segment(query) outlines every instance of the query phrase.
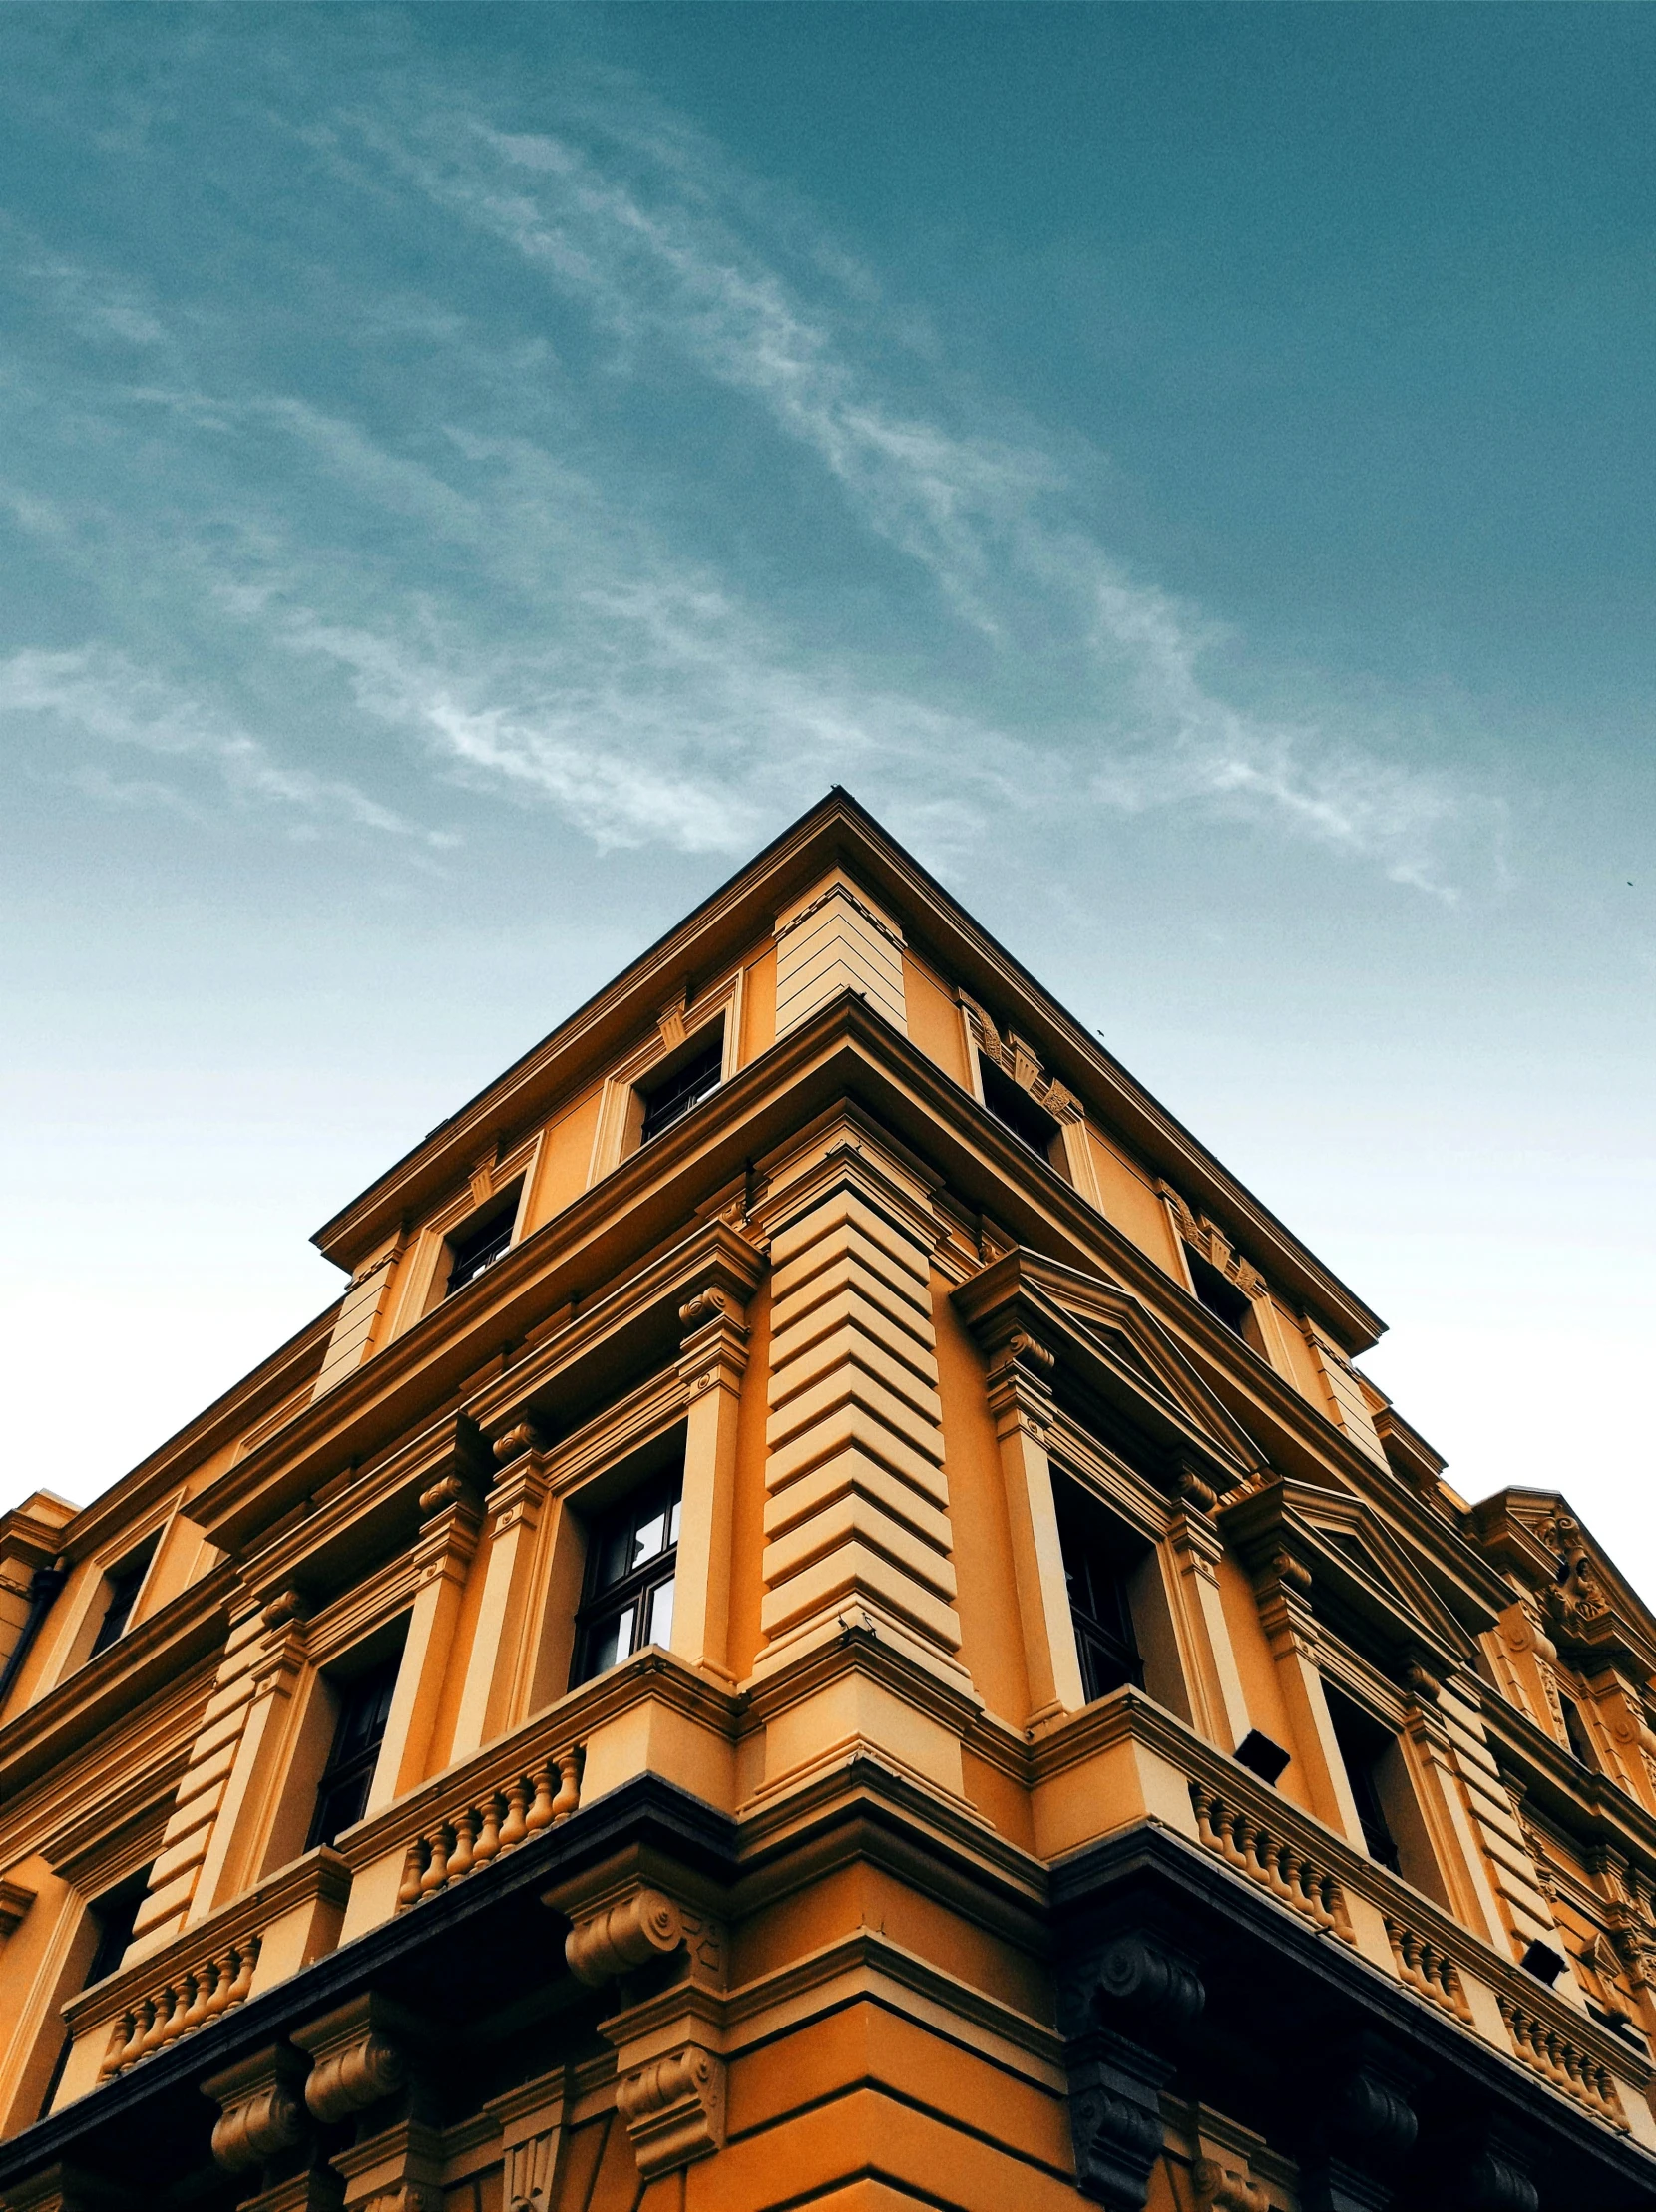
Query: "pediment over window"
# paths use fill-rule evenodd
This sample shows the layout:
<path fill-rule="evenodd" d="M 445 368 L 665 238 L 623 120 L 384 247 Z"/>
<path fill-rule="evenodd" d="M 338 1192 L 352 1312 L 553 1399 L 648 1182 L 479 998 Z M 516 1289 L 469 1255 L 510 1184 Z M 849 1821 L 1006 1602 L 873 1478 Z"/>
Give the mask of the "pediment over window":
<path fill-rule="evenodd" d="M 1276 1573 L 1285 1557 L 1318 1619 L 1402 1676 L 1413 1665 L 1436 1677 L 1475 1659 L 1475 1635 L 1496 1625 L 1496 1613 L 1480 1609 L 1473 1619 L 1459 1618 L 1449 1607 L 1371 1506 L 1358 1496 L 1274 1477 L 1222 1511 L 1223 1530 L 1256 1575 Z"/>
<path fill-rule="evenodd" d="M 1061 1404 L 1068 1393 L 1093 1402 L 1129 1434 L 1147 1471 L 1173 1484 L 1179 1464 L 1193 1465 L 1217 1493 L 1232 1491 L 1264 1470 L 1264 1454 L 1206 1385 L 1153 1315 L 1127 1290 L 1020 1247 L 958 1289 L 952 1297 L 967 1326 L 991 1358 L 1014 1330 L 1024 1330 L 1054 1357 L 1053 1388 Z"/>
<path fill-rule="evenodd" d="M 1553 1642 L 1583 1665 L 1623 1663 L 1647 1680 L 1656 1676 L 1656 1619 L 1560 1493 L 1510 1488 L 1483 1502 L 1473 1513 L 1478 1540 L 1484 1554 L 1537 1602 Z"/>

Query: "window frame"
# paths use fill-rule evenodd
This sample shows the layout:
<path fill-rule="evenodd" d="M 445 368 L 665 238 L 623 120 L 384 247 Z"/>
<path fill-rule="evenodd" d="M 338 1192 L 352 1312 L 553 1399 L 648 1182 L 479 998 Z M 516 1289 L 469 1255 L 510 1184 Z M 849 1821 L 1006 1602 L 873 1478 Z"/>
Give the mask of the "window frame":
<path fill-rule="evenodd" d="M 586 1519 L 586 1545 L 581 1597 L 575 1620 L 569 1688 L 574 1689 L 596 1679 L 660 1639 L 655 1633 L 660 1592 L 675 1590 L 683 1497 L 684 1470 L 681 1458 L 674 1466 L 645 1477 Z M 657 1508 L 665 1522 L 666 1543 L 609 1580 L 601 1580 L 605 1558 L 618 1538 L 635 1543 L 644 1516 Z M 595 1664 L 599 1641 L 611 1624 L 626 1616 L 635 1616 L 629 1649 Z M 647 1608 L 647 1634 L 637 1634 Z M 670 1639 L 671 1597 L 665 1633 Z"/>
<path fill-rule="evenodd" d="M 1143 1691 L 1146 1666 L 1131 1606 L 1130 1583 L 1142 1562 L 1110 1557 L 1111 1548 L 1120 1555 L 1136 1540 L 1147 1553 L 1154 1551 L 1087 1486 L 1055 1465 L 1051 1470 L 1053 1505 L 1071 1627 L 1086 1704 L 1092 1704 L 1127 1683 Z M 1107 1599 L 1108 1620 L 1099 1609 L 1100 1595 Z M 1101 1563 L 1107 1574 L 1107 1587 L 1096 1572 Z M 1084 1604 L 1076 1602 L 1079 1587 L 1084 1583 Z"/>
<path fill-rule="evenodd" d="M 324 1670 L 319 1683 L 335 1703 L 328 1749 L 313 1788 L 311 1817 L 306 1830 L 305 1851 L 335 1847 L 338 1836 L 365 1817 L 384 1746 L 402 1663 L 404 1648 L 400 1643 L 394 1651 L 382 1653 L 356 1670 L 343 1674 Z M 371 1740 L 348 1756 L 341 1756 L 341 1741 L 355 1701 L 369 1692 L 384 1706 Z M 323 1818 L 330 1797 L 359 1781 L 362 1785 L 361 1806 L 350 1818 L 327 1825 Z"/>

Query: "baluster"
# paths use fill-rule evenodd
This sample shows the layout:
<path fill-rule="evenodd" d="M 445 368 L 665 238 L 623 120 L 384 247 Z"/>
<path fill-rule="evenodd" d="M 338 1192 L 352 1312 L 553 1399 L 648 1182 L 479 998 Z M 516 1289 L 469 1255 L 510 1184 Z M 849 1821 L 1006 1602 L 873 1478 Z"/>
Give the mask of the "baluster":
<path fill-rule="evenodd" d="M 578 1810 L 582 1763 L 581 1748 L 576 1747 L 558 1756 L 557 1765 L 561 1784 L 553 1803 L 552 1816 L 555 1823 L 562 1822 Z"/>
<path fill-rule="evenodd" d="M 500 1797 L 498 1792 L 492 1792 L 484 1799 L 481 1826 L 473 1851 L 474 1866 L 486 1865 L 498 1852 L 501 1844 L 500 1823 Z"/>
<path fill-rule="evenodd" d="M 419 1901 L 421 1894 L 421 1877 L 424 1870 L 423 1839 L 416 1837 L 410 1844 L 397 1897 L 397 1911 L 404 1911 Z"/>
<path fill-rule="evenodd" d="M 98 2077 L 100 2081 L 112 2076 L 121 2069 L 126 2046 L 134 2034 L 134 2017 L 130 2011 L 118 2019 L 114 2025 Z"/>
<path fill-rule="evenodd" d="M 468 1807 L 458 1815 L 454 1824 L 456 1836 L 455 1848 L 448 1861 L 447 1876 L 450 1881 L 458 1880 L 471 1870 L 474 1860 L 474 1844 L 479 1819 L 474 1809 Z"/>
<path fill-rule="evenodd" d="M 1253 1870 L 1250 1847 L 1253 1824 L 1244 1810 L 1238 1808 L 1229 1810 L 1227 1855 L 1237 1868 L 1251 1876 Z"/>
<path fill-rule="evenodd" d="M 164 2037 L 173 1992 L 166 1988 L 154 1998 L 146 2000 L 147 2023 L 136 2055 L 145 2058 L 159 2047 Z"/>
<path fill-rule="evenodd" d="M 207 2000 L 206 2011 L 207 2019 L 214 2019 L 227 2010 L 231 2001 L 231 1992 L 237 1960 L 233 1950 L 227 1950 L 213 1962 L 214 1984 Z"/>
<path fill-rule="evenodd" d="M 447 1880 L 448 1865 L 449 1835 L 446 1823 L 439 1823 L 428 1840 L 430 1856 L 420 1884 L 422 1895 L 430 1896 L 443 1887 Z"/>
<path fill-rule="evenodd" d="M 1197 1820 L 1199 1837 L 1203 1844 L 1212 1850 L 1220 1848 L 1214 1817 L 1217 1802 L 1212 1792 L 1199 1782 L 1193 1782 L 1190 1786 L 1192 1805 Z"/>
<path fill-rule="evenodd" d="M 505 1791 L 509 1807 L 507 1815 L 500 1830 L 500 1847 L 503 1851 L 512 1849 L 523 1840 L 528 1831 L 525 1817 L 529 1793 L 521 1777 L 510 1782 Z"/>
<path fill-rule="evenodd" d="M 179 1980 L 174 1996 L 175 2000 L 163 2038 L 164 2044 L 170 2044 L 183 2034 L 190 2012 L 195 2004 L 199 1989 L 198 1977 L 188 1970 Z"/>
<path fill-rule="evenodd" d="M 218 1969 L 216 1960 L 206 1961 L 195 1976 L 195 1993 L 183 2024 L 186 2031 L 192 2031 L 206 2020 L 211 1996 L 216 1985 Z"/>
<path fill-rule="evenodd" d="M 235 1973 L 226 1993 L 225 2002 L 226 2010 L 244 2002 L 250 1992 L 254 1971 L 261 1948 L 261 1939 L 256 1935 L 231 1948 L 226 1955 L 226 1965 L 231 1959 L 235 1961 Z"/>
<path fill-rule="evenodd" d="M 526 1828 L 535 1833 L 550 1824 L 553 1816 L 554 1790 L 552 1776 L 555 1770 L 550 1759 L 538 1767 L 534 1776 L 535 1793 L 534 1802 L 526 1816 Z"/>

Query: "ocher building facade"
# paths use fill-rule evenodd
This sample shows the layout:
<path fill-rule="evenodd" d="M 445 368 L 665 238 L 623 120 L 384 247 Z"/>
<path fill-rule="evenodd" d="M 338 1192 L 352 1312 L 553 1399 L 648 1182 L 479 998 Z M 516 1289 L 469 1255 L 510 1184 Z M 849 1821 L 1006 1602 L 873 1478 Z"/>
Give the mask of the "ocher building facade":
<path fill-rule="evenodd" d="M 1442 1461 L 1353 1364 L 1380 1322 L 852 802 L 837 793 L 325 1227 L 317 1242 L 350 1278 L 340 1302 L 83 1512 L 41 1491 L 1 1523 L 0 2200 L 8 2207 L 279 2212 L 895 2212 L 902 2206 L 1184 2212 L 1610 2212 L 1656 2205 L 1651 2035 L 1656 2032 L 1656 1624 L 1555 1493 L 1514 1489 L 1471 1509 L 1441 1481 Z"/>

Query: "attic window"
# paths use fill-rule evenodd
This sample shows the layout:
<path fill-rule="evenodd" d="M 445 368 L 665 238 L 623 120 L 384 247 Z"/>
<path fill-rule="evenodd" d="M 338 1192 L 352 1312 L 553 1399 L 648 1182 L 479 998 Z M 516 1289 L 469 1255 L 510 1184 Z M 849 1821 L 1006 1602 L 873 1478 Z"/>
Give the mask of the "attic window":
<path fill-rule="evenodd" d="M 987 1057 L 980 1056 L 980 1070 L 985 1104 L 991 1114 L 1031 1149 L 1050 1162 L 1059 1132 L 1059 1124 L 1033 1096 Z"/>
<path fill-rule="evenodd" d="M 505 1255 L 511 1246 L 521 1187 L 516 1185 L 456 1228 L 446 1240 L 451 1261 L 443 1296 L 451 1296 L 481 1276 Z"/>
<path fill-rule="evenodd" d="M 88 1656 L 89 1659 L 97 1657 L 120 1639 L 128 1627 L 137 1598 L 157 1548 L 159 1533 L 105 1574 L 107 1596 L 104 1613 Z"/>
<path fill-rule="evenodd" d="M 1592 1772 L 1599 1772 L 1599 1765 L 1583 1715 L 1577 1702 L 1567 1694 L 1560 1693 L 1559 1700 L 1566 1737 L 1571 1754 L 1580 1765 Z"/>
<path fill-rule="evenodd" d="M 723 1020 L 698 1033 L 689 1056 L 669 1062 L 665 1073 L 652 1072 L 654 1081 L 638 1088 L 644 1110 L 638 1143 L 646 1145 L 689 1113 L 719 1087 L 723 1074 Z"/>
<path fill-rule="evenodd" d="M 1187 1247 L 1186 1254 L 1196 1296 L 1206 1309 L 1240 1337 L 1245 1333 L 1245 1324 L 1252 1310 L 1252 1301 L 1235 1284 L 1198 1253 Z"/>

